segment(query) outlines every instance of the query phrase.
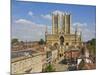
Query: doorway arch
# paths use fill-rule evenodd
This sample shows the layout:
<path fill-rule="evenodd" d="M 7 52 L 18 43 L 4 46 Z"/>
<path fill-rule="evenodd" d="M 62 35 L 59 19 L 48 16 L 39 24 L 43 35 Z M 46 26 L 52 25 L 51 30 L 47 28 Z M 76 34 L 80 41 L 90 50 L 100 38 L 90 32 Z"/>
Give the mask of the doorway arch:
<path fill-rule="evenodd" d="M 57 48 L 58 47 L 58 43 L 54 43 L 54 45 L 53 46 Z"/>
<path fill-rule="evenodd" d="M 66 43 L 67 47 L 69 44 L 67 41 Z"/>
<path fill-rule="evenodd" d="M 62 35 L 60 38 L 60 45 L 63 45 L 64 43 L 64 37 Z"/>

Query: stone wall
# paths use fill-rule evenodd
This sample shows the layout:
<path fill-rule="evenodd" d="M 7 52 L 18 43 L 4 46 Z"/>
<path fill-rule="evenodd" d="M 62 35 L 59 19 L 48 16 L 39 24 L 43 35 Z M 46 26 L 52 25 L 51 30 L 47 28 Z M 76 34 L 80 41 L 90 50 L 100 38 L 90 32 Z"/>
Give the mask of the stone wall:
<path fill-rule="evenodd" d="M 41 56 L 44 56 L 40 54 L 40 55 L 33 56 L 29 57 L 21 57 L 23 58 L 19 57 L 18 59 L 14 58 L 16 59 L 12 59 L 11 66 L 11 72 L 12 74 L 16 74 L 29 73 L 42 72 L 43 59 L 45 59 Z"/>

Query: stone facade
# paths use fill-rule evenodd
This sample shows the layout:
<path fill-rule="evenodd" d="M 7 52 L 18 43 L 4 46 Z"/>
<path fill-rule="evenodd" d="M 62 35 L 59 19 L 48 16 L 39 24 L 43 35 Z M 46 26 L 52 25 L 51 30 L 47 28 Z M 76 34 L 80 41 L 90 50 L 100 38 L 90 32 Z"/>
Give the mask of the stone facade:
<path fill-rule="evenodd" d="M 79 36 L 77 33 L 77 29 L 74 34 L 71 34 L 70 31 L 71 21 L 71 17 L 70 16 L 72 15 L 68 14 L 64 14 L 62 15 L 56 14 L 52 14 L 52 34 L 50 34 L 46 33 L 46 38 L 45 36 L 46 40 L 46 43 L 52 45 L 56 44 L 63 45 L 80 45 L 81 41 L 81 33 Z"/>
<path fill-rule="evenodd" d="M 56 49 L 57 50 L 52 50 L 52 63 L 56 63 L 58 55 L 58 50 Z"/>
<path fill-rule="evenodd" d="M 75 44 L 79 45 L 81 43 L 80 36 L 76 36 L 78 37 L 75 39 L 75 35 L 73 34 L 66 34 L 68 35 L 60 34 L 54 34 L 56 35 L 52 34 L 48 34 L 46 38 L 47 38 L 46 43 L 51 45 L 60 44 L 61 44 L 61 41 L 63 42 L 63 45 L 75 45 Z M 61 40 L 61 39 L 65 40 L 64 41 L 64 42 Z M 76 41 L 75 42 L 75 40 L 76 40 Z"/>

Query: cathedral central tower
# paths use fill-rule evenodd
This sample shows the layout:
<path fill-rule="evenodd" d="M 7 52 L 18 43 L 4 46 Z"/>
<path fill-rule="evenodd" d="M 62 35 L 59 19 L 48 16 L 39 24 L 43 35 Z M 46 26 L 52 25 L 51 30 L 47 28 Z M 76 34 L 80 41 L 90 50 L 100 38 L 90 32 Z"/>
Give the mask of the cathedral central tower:
<path fill-rule="evenodd" d="M 52 14 L 52 34 L 57 34 L 61 33 L 66 34 L 70 34 L 70 14 L 65 14 L 67 13 L 61 15 L 59 14 Z"/>

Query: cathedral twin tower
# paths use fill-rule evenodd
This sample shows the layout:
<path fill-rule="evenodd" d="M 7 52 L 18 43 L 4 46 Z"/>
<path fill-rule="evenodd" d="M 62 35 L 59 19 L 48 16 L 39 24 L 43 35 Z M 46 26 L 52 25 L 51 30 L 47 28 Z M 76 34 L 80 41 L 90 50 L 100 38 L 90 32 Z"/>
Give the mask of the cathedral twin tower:
<path fill-rule="evenodd" d="M 52 17 L 52 34 L 48 34 L 48 32 L 45 37 L 46 41 L 47 44 L 52 45 L 58 44 L 61 45 L 75 45 L 75 44 L 79 45 L 81 42 L 81 35 L 78 35 L 76 30 L 75 33 L 71 33 L 70 31 L 72 31 L 70 29 L 71 25 L 70 27 L 71 23 L 71 15 L 69 14 L 64 13 L 62 14 L 58 13 L 60 14 L 56 13 L 58 14 L 55 14 L 53 12 Z"/>
<path fill-rule="evenodd" d="M 66 34 L 70 34 L 70 14 L 63 13 L 65 14 L 52 14 L 52 34 L 60 34 L 58 33 Z"/>

